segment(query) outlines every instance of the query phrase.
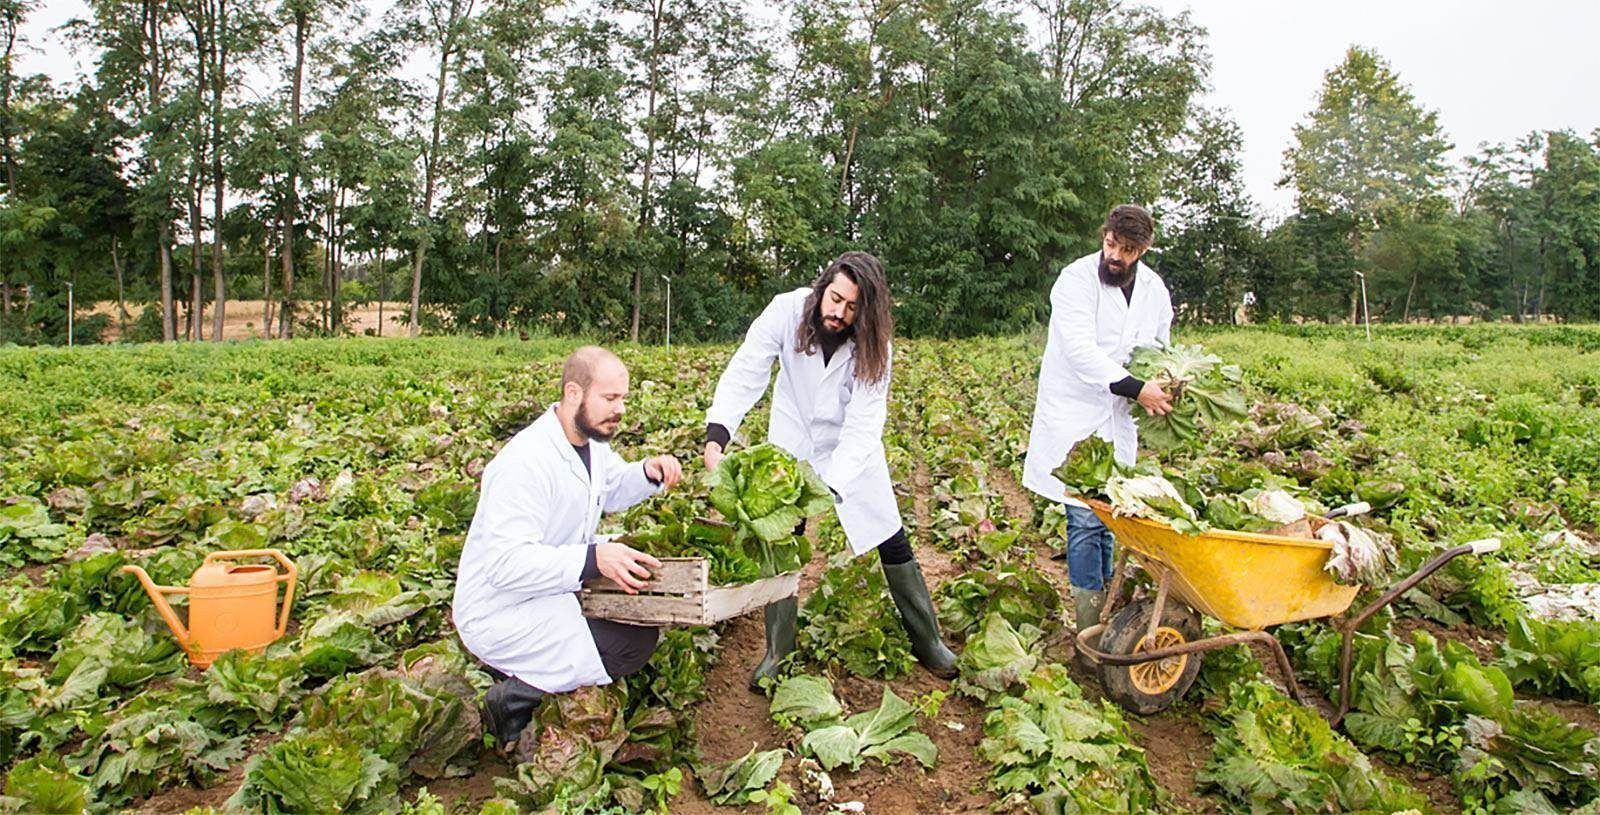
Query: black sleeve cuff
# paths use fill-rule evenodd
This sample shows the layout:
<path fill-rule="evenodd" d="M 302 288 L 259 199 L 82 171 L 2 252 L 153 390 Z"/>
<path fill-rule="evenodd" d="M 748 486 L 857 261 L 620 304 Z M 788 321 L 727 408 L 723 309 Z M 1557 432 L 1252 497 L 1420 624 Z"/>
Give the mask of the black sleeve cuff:
<path fill-rule="evenodd" d="M 580 578 L 584 582 L 595 578 L 600 575 L 596 560 L 596 545 L 590 544 L 587 548 L 585 563 L 582 570 Z"/>
<path fill-rule="evenodd" d="M 1145 383 L 1131 375 L 1122 379 L 1109 385 L 1109 391 L 1115 395 L 1130 399 L 1137 399 Z"/>
<path fill-rule="evenodd" d="M 708 423 L 706 430 L 706 441 L 709 443 L 716 443 L 725 452 L 731 439 L 731 434 L 725 426 L 717 423 Z"/>

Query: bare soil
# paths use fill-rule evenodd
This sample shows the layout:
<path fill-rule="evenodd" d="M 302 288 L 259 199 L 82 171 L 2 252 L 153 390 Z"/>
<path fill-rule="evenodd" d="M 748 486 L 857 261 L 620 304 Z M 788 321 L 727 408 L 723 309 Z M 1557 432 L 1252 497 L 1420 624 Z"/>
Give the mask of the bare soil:
<path fill-rule="evenodd" d="M 263 300 L 230 300 L 225 305 L 223 339 L 228 340 L 262 339 Z M 346 304 L 343 310 L 343 321 L 348 333 L 360 335 L 369 330 L 378 332 L 380 304 L 374 302 L 365 305 Z M 382 306 L 382 335 L 386 337 L 408 337 L 408 327 L 403 319 L 408 313 L 410 303 L 386 302 Z M 112 342 L 120 338 L 115 301 L 97 303 L 87 311 L 91 314 L 104 314 L 112 319 L 102 338 L 103 341 Z M 210 340 L 213 306 L 209 304 L 202 309 L 202 324 L 205 338 Z M 127 307 L 129 313 L 128 323 L 131 328 L 147 304 L 129 303 Z M 302 303 L 297 306 L 297 316 L 311 313 L 307 310 L 318 306 L 314 303 Z M 183 317 L 180 310 L 178 331 L 182 331 Z M 274 307 L 274 323 L 277 322 L 277 303 Z"/>

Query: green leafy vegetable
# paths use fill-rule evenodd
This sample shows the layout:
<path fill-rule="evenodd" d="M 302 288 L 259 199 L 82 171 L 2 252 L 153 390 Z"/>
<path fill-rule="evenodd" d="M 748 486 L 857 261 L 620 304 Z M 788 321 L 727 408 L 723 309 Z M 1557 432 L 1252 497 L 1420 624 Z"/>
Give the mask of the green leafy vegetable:
<path fill-rule="evenodd" d="M 754 802 L 753 794 L 761 790 L 775 778 L 787 753 L 783 748 L 759 752 L 753 749 L 736 760 L 723 763 L 706 763 L 695 766 L 695 774 L 711 803 L 721 806 L 736 806 Z"/>
<path fill-rule="evenodd" d="M 799 461 L 773 444 L 761 444 L 730 453 L 710 475 L 711 501 L 736 530 L 736 542 L 746 546 L 760 566 L 762 577 L 799 569 L 809 558 L 809 546 L 803 537 L 794 534 L 795 527 L 808 518 L 826 511 L 832 504 L 831 492 L 806 462 Z"/>
<path fill-rule="evenodd" d="M 984 737 L 977 754 L 992 765 L 990 786 L 1003 796 L 999 806 L 1029 803 L 1038 813 L 1141 813 L 1159 810 L 1165 799 L 1150 773 L 1144 751 L 1133 744 L 1119 711 L 1107 701 L 1096 705 L 1083 699 L 1080 689 L 1068 676 L 1064 666 L 1049 663 L 1025 677 L 1022 695 L 1002 697 L 984 720 Z"/>
<path fill-rule="evenodd" d="M 886 764 L 895 762 L 897 753 L 909 755 L 930 768 L 936 760 L 937 748 L 925 734 L 915 731 L 916 710 L 885 685 L 879 707 L 842 719 L 843 709 L 835 697 L 827 680 L 819 677 L 795 676 L 783 681 L 775 691 L 770 713 L 780 724 L 797 725 L 806 730 L 800 748 L 815 759 L 826 772 L 845 767 L 854 772 L 867 760 L 874 759 Z"/>
<path fill-rule="evenodd" d="M 1208 719 L 1208 729 L 1215 739 L 1212 758 L 1196 779 L 1212 787 L 1242 809 L 1252 812 L 1312 812 L 1391 813 L 1412 810 L 1420 812 L 1429 809 L 1426 797 L 1373 767 L 1367 757 L 1334 731 L 1318 713 L 1296 703 L 1265 683 L 1253 682 L 1233 687 L 1226 707 Z"/>
<path fill-rule="evenodd" d="M 68 549 L 69 526 L 52 522 L 46 507 L 34 497 L 22 496 L 9 499 L 0 505 L 0 564 L 19 569 L 28 563 L 46 563 L 59 559 Z"/>
<path fill-rule="evenodd" d="M 1238 365 L 1225 365 L 1220 357 L 1206 352 L 1199 345 L 1174 345 L 1166 347 L 1139 347 L 1134 352 L 1127 371 L 1145 382 L 1155 382 L 1172 397 L 1173 409 L 1167 414 L 1156 417 L 1137 410 L 1141 445 L 1158 450 L 1170 450 L 1194 441 L 1198 436 L 1201 427 L 1216 427 L 1229 420 L 1243 419 L 1249 411 L 1241 388 L 1242 373 Z"/>
<path fill-rule="evenodd" d="M 1039 663 L 1034 649 L 1043 633 L 1028 623 L 1016 628 L 999 612 L 991 612 L 984 619 L 978 632 L 968 639 L 957 663 L 960 675 L 955 685 L 958 690 L 981 700 L 992 700 L 1023 681 Z"/>
<path fill-rule="evenodd" d="M 884 623 L 899 618 L 876 557 L 851 557 L 849 552 L 841 552 L 830 558 L 829 567 L 802 607 L 798 644 L 800 653 L 817 662 L 841 666 L 857 676 L 891 679 L 906 675 L 915 663 L 908 636 L 901 625 Z"/>

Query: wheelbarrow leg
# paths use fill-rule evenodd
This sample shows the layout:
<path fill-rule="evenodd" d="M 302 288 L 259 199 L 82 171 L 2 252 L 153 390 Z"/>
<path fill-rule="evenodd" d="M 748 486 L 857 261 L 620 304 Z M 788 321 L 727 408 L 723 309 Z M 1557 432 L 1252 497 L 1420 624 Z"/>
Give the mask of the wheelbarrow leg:
<path fill-rule="evenodd" d="M 1106 588 L 1106 596 L 1102 606 L 1101 615 L 1101 620 L 1109 620 L 1115 613 L 1125 579 L 1128 565 L 1128 557 L 1126 549 L 1118 545 L 1115 557 L 1113 574 L 1111 582 Z"/>
<path fill-rule="evenodd" d="M 1353 653 L 1353 638 L 1359 627 L 1379 611 L 1456 558 L 1465 554 L 1485 554 L 1497 550 L 1500 546 L 1498 539 L 1485 539 L 1455 546 L 1435 556 L 1410 575 L 1386 591 L 1376 600 L 1355 615 L 1339 621 L 1334 625 L 1341 633 L 1339 680 L 1340 700 L 1338 711 L 1330 722 L 1336 728 L 1349 711 L 1352 698 L 1350 683 Z"/>

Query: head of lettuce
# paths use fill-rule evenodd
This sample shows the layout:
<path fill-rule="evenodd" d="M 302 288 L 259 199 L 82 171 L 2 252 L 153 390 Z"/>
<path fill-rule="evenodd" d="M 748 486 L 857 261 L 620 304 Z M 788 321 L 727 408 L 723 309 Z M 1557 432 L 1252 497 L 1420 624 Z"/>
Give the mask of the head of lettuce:
<path fill-rule="evenodd" d="M 768 576 L 800 568 L 810 557 L 810 546 L 804 537 L 795 534 L 796 527 L 809 517 L 822 513 L 832 505 L 830 491 L 810 466 L 772 444 L 761 444 L 729 454 L 710 475 L 711 502 L 736 531 L 737 540 L 762 567 L 762 576 Z"/>

